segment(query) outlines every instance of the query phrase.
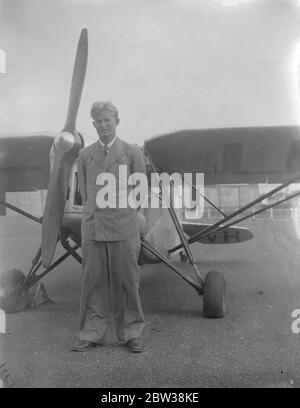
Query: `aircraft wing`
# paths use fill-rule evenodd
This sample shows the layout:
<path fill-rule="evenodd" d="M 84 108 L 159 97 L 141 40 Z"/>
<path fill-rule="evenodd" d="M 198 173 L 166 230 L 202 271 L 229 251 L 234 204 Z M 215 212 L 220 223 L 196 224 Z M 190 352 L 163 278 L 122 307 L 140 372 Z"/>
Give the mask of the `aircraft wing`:
<path fill-rule="evenodd" d="M 250 127 L 190 130 L 184 130 L 166 134 L 152 138 L 146 141 L 144 147 L 145 151 L 150 154 L 152 160 L 159 171 L 164 171 L 170 174 L 177 172 L 195 172 L 204 173 L 204 185 L 254 183 L 281 183 L 291 176 L 300 172 L 300 127 L 294 126 L 273 126 L 271 127 Z"/>
<path fill-rule="evenodd" d="M 51 134 L 45 133 L 36 134 L 0 137 L 0 189 L 8 192 L 21 191 L 33 191 L 39 189 L 47 189 L 48 185 L 50 168 L 49 161 L 49 154 L 54 138 Z"/>

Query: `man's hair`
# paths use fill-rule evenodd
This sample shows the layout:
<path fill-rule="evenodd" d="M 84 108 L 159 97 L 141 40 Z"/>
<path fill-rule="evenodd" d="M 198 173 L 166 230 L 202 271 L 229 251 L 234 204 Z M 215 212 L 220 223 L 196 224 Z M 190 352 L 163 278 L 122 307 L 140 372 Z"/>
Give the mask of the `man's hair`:
<path fill-rule="evenodd" d="M 94 103 L 93 104 L 90 111 L 91 118 L 95 120 L 97 115 L 102 112 L 104 111 L 108 111 L 113 113 L 117 121 L 119 119 L 118 114 L 118 110 L 111 101 L 103 101 L 105 102 L 99 101 L 98 101 Z"/>

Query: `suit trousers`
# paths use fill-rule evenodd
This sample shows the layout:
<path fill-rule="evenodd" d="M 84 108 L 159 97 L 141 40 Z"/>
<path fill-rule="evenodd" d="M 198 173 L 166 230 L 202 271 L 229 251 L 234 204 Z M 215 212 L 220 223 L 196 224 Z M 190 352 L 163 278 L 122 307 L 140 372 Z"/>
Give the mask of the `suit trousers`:
<path fill-rule="evenodd" d="M 79 339 L 97 343 L 102 343 L 108 330 L 110 312 L 113 315 L 118 339 L 123 342 L 127 342 L 130 338 L 136 338 L 140 337 L 145 324 L 139 295 L 140 273 L 139 267 L 137 262 L 140 248 L 140 236 L 133 239 L 118 241 L 100 241 L 86 240 L 82 242 L 83 271 L 79 319 L 80 317 Z"/>

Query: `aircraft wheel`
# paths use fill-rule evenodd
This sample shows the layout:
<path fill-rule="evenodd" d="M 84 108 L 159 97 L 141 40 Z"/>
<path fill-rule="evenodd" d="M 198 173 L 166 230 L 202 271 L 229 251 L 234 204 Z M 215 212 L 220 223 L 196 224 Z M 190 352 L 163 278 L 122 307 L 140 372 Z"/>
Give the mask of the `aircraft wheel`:
<path fill-rule="evenodd" d="M 225 280 L 224 276 L 221 272 L 215 271 L 209 271 L 205 278 L 203 292 L 203 311 L 205 317 L 214 318 L 223 318 L 226 312 L 225 301 Z"/>
<path fill-rule="evenodd" d="M 26 276 L 19 270 L 14 269 L 12 270 L 6 271 L 0 274 L 0 309 L 4 310 L 5 312 L 10 313 L 17 312 L 23 310 L 30 305 L 30 298 L 28 290 L 24 290 L 23 285 L 24 280 Z"/>

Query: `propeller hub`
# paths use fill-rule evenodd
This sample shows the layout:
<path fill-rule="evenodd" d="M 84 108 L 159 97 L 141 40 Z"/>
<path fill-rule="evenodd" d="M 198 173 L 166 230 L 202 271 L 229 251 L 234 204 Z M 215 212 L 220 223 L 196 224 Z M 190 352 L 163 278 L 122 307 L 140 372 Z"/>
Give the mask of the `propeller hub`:
<path fill-rule="evenodd" d="M 60 151 L 65 153 L 69 151 L 74 147 L 75 143 L 75 139 L 72 133 L 64 131 L 59 134 L 55 140 L 54 145 L 55 143 L 55 148 L 59 150 Z"/>

